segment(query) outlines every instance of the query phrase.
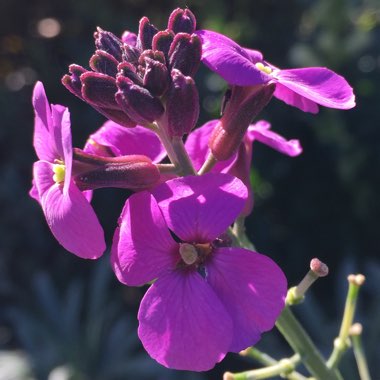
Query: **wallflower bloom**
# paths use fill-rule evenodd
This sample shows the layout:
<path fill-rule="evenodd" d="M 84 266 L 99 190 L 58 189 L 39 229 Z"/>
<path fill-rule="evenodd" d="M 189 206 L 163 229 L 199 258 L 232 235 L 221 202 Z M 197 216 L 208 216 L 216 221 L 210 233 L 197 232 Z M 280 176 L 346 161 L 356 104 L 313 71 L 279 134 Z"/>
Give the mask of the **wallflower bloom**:
<path fill-rule="evenodd" d="M 286 293 L 286 280 L 281 270 L 271 259 L 255 252 L 229 245 L 221 236 L 240 213 L 247 199 L 247 189 L 240 180 L 227 174 L 209 173 L 203 176 L 190 176 L 171 180 L 157 187 L 152 193 L 142 192 L 134 194 L 127 200 L 115 234 L 111 261 L 118 279 L 127 285 L 138 286 L 157 279 L 149 289 L 142 300 L 138 314 L 139 323 L 138 334 L 145 348 L 152 357 L 165 366 L 173 369 L 203 371 L 210 369 L 230 351 L 237 352 L 254 344 L 260 339 L 261 333 L 272 328 L 283 307 Z M 176 235 L 176 240 L 172 237 L 172 233 Z"/>
<path fill-rule="evenodd" d="M 349 109 L 355 107 L 355 97 L 352 89 L 343 77 L 324 67 L 315 67 L 295 69 L 286 69 L 282 70 L 265 61 L 259 51 L 243 48 L 224 35 L 209 30 L 200 30 L 195 33 L 202 39 L 202 60 L 210 69 L 218 74 L 230 84 L 240 86 L 250 86 L 272 82 L 276 84 L 274 96 L 288 104 L 296 107 L 306 112 L 318 113 L 318 105 L 340 109 Z"/>
<path fill-rule="evenodd" d="M 271 124 L 262 120 L 250 125 L 247 130 L 237 152 L 229 160 L 223 161 L 218 161 L 211 172 L 218 172 L 229 173 L 241 179 L 248 189 L 248 198 L 242 213 L 245 217 L 251 213 L 253 206 L 253 195 L 250 183 L 250 173 L 252 157 L 252 146 L 254 141 L 258 141 L 288 156 L 293 157 L 300 155 L 303 151 L 299 141 L 295 139 L 287 140 L 275 132 L 270 130 Z M 196 170 L 199 170 L 206 158 L 209 151 L 208 144 L 211 135 L 219 120 L 211 120 L 192 132 L 188 137 L 185 146 L 193 163 Z"/>
<path fill-rule="evenodd" d="M 33 94 L 33 102 L 35 113 L 34 145 L 39 161 L 35 162 L 33 169 L 34 183 L 31 194 L 41 205 L 48 224 L 54 236 L 64 248 L 82 258 L 95 259 L 101 256 L 106 248 L 104 238 L 104 234 L 96 215 L 85 196 L 79 189 L 71 178 L 72 166 L 72 147 L 69 110 L 61 105 L 49 105 L 42 82 L 37 82 Z"/>

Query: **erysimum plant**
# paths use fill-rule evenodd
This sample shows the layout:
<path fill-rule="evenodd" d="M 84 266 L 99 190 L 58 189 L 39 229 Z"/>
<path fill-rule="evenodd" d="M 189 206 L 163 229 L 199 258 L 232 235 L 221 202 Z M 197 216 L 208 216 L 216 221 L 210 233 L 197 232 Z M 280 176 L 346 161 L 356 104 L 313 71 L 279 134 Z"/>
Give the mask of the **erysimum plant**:
<path fill-rule="evenodd" d="M 83 258 L 98 258 L 105 249 L 103 231 L 90 204 L 92 191 L 106 186 L 132 190 L 121 213 L 112 243 L 111 264 L 118 280 L 129 287 L 150 284 L 138 311 L 138 335 L 150 356 L 166 367 L 183 370 L 204 371 L 210 369 L 230 352 L 245 350 L 263 364 L 264 368 L 236 374 L 226 373 L 225 379 L 260 379 L 279 375 L 294 379 L 306 379 L 295 367 L 302 362 L 314 379 L 341 379 L 337 364 L 348 345 L 349 330 L 352 325 L 358 289 L 365 279 L 361 275 L 349 277 L 350 286 L 342 327 L 330 358 L 325 360 L 292 313 L 289 306 L 300 301 L 313 281 L 327 274 L 328 268 L 317 259 L 311 260 L 311 269 L 301 283 L 288 291 L 284 273 L 272 259 L 255 251 L 245 232 L 244 219 L 253 209 L 253 194 L 250 183 L 250 171 L 254 141 L 258 141 L 290 157 L 295 157 L 302 153 L 301 143 L 295 139 L 288 140 L 272 130 L 269 122 L 262 120 L 253 122 L 274 96 L 304 111 L 316 113 L 319 105 L 347 110 L 355 105 L 353 90 L 344 78 L 326 68 L 279 69 L 264 60 L 261 52 L 241 47 L 227 37 L 212 31 L 196 30 L 196 19 L 190 9 L 177 9 L 173 11 L 164 30 L 157 29 L 146 16 L 141 19 L 137 35 L 126 30 L 120 38 L 100 28 L 95 32 L 95 51 L 89 61 L 89 69 L 73 63 L 61 81 L 67 89 L 110 120 L 91 135 L 83 149 L 72 148 L 69 115 L 65 107 L 48 103 L 42 84 L 36 83 L 33 98 L 36 118 L 34 143 L 39 160 L 34 167 L 34 184 L 30 193 L 40 204 L 55 238 L 69 251 Z M 221 117 L 196 128 L 200 110 L 195 75 L 201 62 L 224 78 L 230 86 L 223 99 Z M 251 347 L 275 324 L 294 350 L 294 357 L 278 361 Z"/>

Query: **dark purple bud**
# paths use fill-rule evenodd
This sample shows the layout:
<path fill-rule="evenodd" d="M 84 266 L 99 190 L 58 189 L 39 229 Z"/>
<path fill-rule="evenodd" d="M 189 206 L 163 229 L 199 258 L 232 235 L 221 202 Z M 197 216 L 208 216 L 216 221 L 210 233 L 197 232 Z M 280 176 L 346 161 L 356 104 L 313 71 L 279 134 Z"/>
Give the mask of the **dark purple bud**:
<path fill-rule="evenodd" d="M 136 84 L 142 86 L 143 84 L 142 78 L 137 74 L 135 66 L 128 62 L 123 62 L 118 65 L 118 69 L 119 75 L 121 75 L 129 79 Z"/>
<path fill-rule="evenodd" d="M 115 82 L 115 78 L 109 76 L 105 74 L 91 72 L 87 72 L 81 75 L 80 79 L 82 83 L 82 95 L 85 101 L 86 101 L 97 107 L 112 109 L 119 109 L 119 108 L 115 100 L 115 95 L 117 91 L 116 83 Z"/>
<path fill-rule="evenodd" d="M 132 128 L 136 126 L 136 122 L 135 122 L 129 118 L 129 116 L 122 111 L 121 110 L 104 108 L 93 106 L 97 111 L 103 115 L 108 119 L 113 121 L 116 123 L 128 128 Z"/>
<path fill-rule="evenodd" d="M 163 64 L 167 63 L 164 55 L 163 52 L 156 50 L 149 49 L 144 51 L 143 51 L 140 56 L 138 62 L 140 65 L 144 65 L 144 63 L 146 58 L 149 58 L 162 63 Z"/>
<path fill-rule="evenodd" d="M 245 87 L 233 86 L 230 98 L 225 105 L 224 112 L 222 117 L 216 126 L 209 140 L 209 146 L 213 155 L 217 160 L 222 161 L 229 159 L 237 150 L 242 140 L 249 125 L 252 121 L 268 103 L 272 97 L 276 85 L 272 83 L 270 84 L 258 85 Z"/>
<path fill-rule="evenodd" d="M 164 54 L 166 61 L 169 62 L 168 56 L 170 47 L 173 41 L 174 37 L 174 33 L 170 30 L 165 30 L 167 31 L 159 31 L 153 38 L 152 44 L 152 48 L 153 50 L 162 51 Z"/>
<path fill-rule="evenodd" d="M 181 71 L 184 75 L 194 76 L 200 64 L 201 57 L 202 51 L 202 46 L 200 38 L 196 34 L 190 35 L 186 33 L 178 33 L 175 37 L 171 45 L 169 52 L 169 61 L 171 69 L 177 69 Z"/>
<path fill-rule="evenodd" d="M 144 16 L 140 21 L 139 26 L 139 31 L 137 39 L 136 47 L 142 51 L 148 49 L 152 49 L 152 41 L 153 37 L 158 31 L 158 29 L 152 24 L 150 22 L 148 18 Z"/>
<path fill-rule="evenodd" d="M 178 8 L 173 11 L 169 17 L 168 24 L 168 29 L 173 30 L 173 32 L 177 34 L 182 32 L 190 34 L 194 33 L 196 29 L 196 19 L 193 13 L 188 9 L 184 9 Z"/>
<path fill-rule="evenodd" d="M 99 26 L 94 34 L 95 41 L 95 45 L 98 50 L 102 50 L 112 55 L 117 61 L 121 61 L 122 59 L 123 48 L 123 44 L 121 40 L 112 33 L 107 31 L 103 31 Z"/>
<path fill-rule="evenodd" d="M 169 83 L 169 76 L 168 71 L 166 65 L 146 57 L 145 62 L 146 66 L 145 67 L 145 73 L 143 81 L 143 85 L 155 96 L 160 96 L 164 94 L 168 87 Z"/>
<path fill-rule="evenodd" d="M 116 101 L 124 112 L 128 114 L 128 116 L 138 124 L 144 125 L 148 123 L 151 123 L 162 115 L 164 111 L 164 108 L 159 99 L 155 97 L 146 89 L 140 86 L 134 84 L 128 79 L 122 76 L 117 76 L 117 86 L 119 90 L 116 94 Z"/>
<path fill-rule="evenodd" d="M 69 74 L 67 74 L 63 76 L 61 81 L 64 86 L 72 93 L 78 97 L 82 99 L 83 99 L 81 91 L 82 85 L 81 81 L 80 80 L 80 76 L 84 73 L 89 71 L 80 66 L 75 64 L 71 64 L 69 67 Z"/>
<path fill-rule="evenodd" d="M 125 31 L 124 31 L 121 38 L 122 42 L 130 46 L 135 47 L 136 45 L 137 39 L 137 35 L 134 33 L 127 30 Z"/>
<path fill-rule="evenodd" d="M 140 54 L 140 50 L 135 47 L 125 44 L 124 45 L 122 58 L 123 56 L 123 61 L 129 62 L 136 65 L 138 61 Z"/>
<path fill-rule="evenodd" d="M 170 137 L 177 136 L 181 137 L 185 134 L 188 134 L 194 127 L 198 119 L 199 113 L 199 98 L 197 89 L 193 79 L 189 76 L 184 76 L 179 70 L 173 70 L 171 75 L 172 77 L 172 82 L 167 93 L 166 113 L 167 127 L 168 133 Z"/>
<path fill-rule="evenodd" d="M 73 171 L 74 179 L 78 187 L 82 190 L 91 190 L 99 188 L 112 187 L 123 188 L 135 190 L 145 189 L 154 185 L 160 180 L 160 174 L 158 169 L 147 156 L 139 155 L 132 155 L 116 157 L 104 157 L 93 155 L 75 148 L 73 158 Z"/>
<path fill-rule="evenodd" d="M 97 71 L 95 72 L 106 74 L 115 78 L 118 71 L 117 67 L 118 65 L 118 61 L 110 54 L 106 52 L 101 50 L 97 50 L 94 55 L 90 58 L 89 64 L 92 70 Z"/>

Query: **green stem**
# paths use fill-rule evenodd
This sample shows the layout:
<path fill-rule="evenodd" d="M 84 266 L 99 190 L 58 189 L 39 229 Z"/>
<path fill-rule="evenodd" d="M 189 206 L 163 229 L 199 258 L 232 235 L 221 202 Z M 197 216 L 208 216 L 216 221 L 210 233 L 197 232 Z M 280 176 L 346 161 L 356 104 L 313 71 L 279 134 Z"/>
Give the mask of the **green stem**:
<path fill-rule="evenodd" d="M 334 347 L 332 352 L 327 362 L 327 366 L 330 368 L 337 368 L 338 365 L 343 355 L 349 346 L 349 331 L 352 324 L 356 308 L 357 300 L 360 287 L 364 281 L 364 276 L 360 275 L 350 275 L 348 278 L 349 283 L 349 287 L 347 295 L 343 317 L 339 335 L 334 342 Z"/>
<path fill-rule="evenodd" d="M 236 220 L 233 226 L 232 231 L 233 233 L 236 237 L 242 247 L 252 250 L 255 250 L 255 248 L 251 241 L 250 241 L 246 235 L 245 230 L 246 232 L 245 223 L 245 218 L 240 216 Z"/>
<path fill-rule="evenodd" d="M 210 151 L 206 159 L 206 160 L 199 171 L 198 170 L 198 175 L 202 175 L 210 171 L 218 161 L 216 159 Z"/>
<path fill-rule="evenodd" d="M 172 146 L 178 160 L 179 164 L 181 168 L 181 173 L 183 176 L 188 175 L 195 175 L 197 174 L 195 170 L 188 154 L 184 146 L 182 138 L 176 136 L 172 138 Z"/>
<path fill-rule="evenodd" d="M 360 377 L 361 380 L 371 380 L 371 378 L 368 367 L 367 362 L 362 344 L 361 338 L 361 334 L 357 335 L 352 335 L 351 338 L 354 353 L 358 368 Z"/>
<path fill-rule="evenodd" d="M 342 380 L 340 373 L 336 370 L 331 369 L 326 366 L 325 361 L 317 349 L 288 306 L 286 305 L 276 323 L 276 326 L 295 352 L 299 354 L 303 363 L 309 371 L 316 379 L 325 380 Z"/>
<path fill-rule="evenodd" d="M 267 354 L 253 347 L 249 347 L 251 348 L 246 349 L 244 355 L 245 356 L 249 357 L 266 366 L 270 366 L 277 365 L 279 362 Z M 301 374 L 295 371 L 293 371 L 289 373 L 281 373 L 282 377 L 286 378 L 290 380 L 306 380 L 307 378 Z M 299 356 L 297 353 L 296 355 L 294 355 L 298 357 L 300 362 L 300 360 Z M 300 363 L 298 361 L 295 365 Z M 287 360 L 291 360 L 293 358 L 291 358 Z"/>

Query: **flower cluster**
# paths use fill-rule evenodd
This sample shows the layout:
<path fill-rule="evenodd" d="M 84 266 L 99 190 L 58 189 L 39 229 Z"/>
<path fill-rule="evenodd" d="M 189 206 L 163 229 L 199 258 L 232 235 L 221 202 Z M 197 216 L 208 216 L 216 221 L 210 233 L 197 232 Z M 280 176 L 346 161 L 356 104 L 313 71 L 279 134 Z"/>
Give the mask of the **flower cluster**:
<path fill-rule="evenodd" d="M 274 96 L 305 111 L 317 113 L 318 105 L 346 109 L 354 107 L 354 96 L 351 88 L 342 77 L 325 68 L 280 70 L 263 60 L 262 53 L 241 47 L 227 37 L 214 32 L 196 29 L 196 18 L 189 9 L 175 9 L 169 17 L 167 29 L 159 31 L 145 16 L 141 19 L 137 35 L 127 31 L 119 38 L 110 32 L 98 28 L 94 35 L 96 50 L 89 62 L 90 71 L 74 63 L 62 80 L 67 89 L 89 104 L 108 119 L 101 128 L 92 134 L 82 149 L 72 147 L 69 110 L 61 105 L 49 105 L 42 83 L 37 82 L 33 95 L 35 114 L 34 146 L 39 160 L 33 166 L 34 179 L 30 195 L 40 203 L 52 233 L 64 248 L 81 258 L 96 259 L 104 253 L 106 245 L 102 228 L 91 205 L 92 192 L 98 188 L 115 187 L 131 190 L 135 193 L 127 199 L 114 235 L 111 251 L 111 265 L 119 281 L 132 287 L 152 283 L 142 301 L 138 315 L 139 325 L 138 334 L 147 352 L 160 363 L 170 368 L 201 371 L 210 369 L 229 352 L 238 352 L 256 343 L 263 332 L 272 328 L 283 307 L 286 293 L 286 279 L 280 268 L 268 257 L 244 248 L 231 226 L 251 213 L 253 206 L 253 194 L 250 183 L 250 172 L 253 142 L 258 141 L 292 158 L 303 151 L 298 140 L 287 140 L 273 131 L 269 122 L 263 120 L 251 123 Z M 227 81 L 230 86 L 223 101 L 222 116 L 195 129 L 199 113 L 199 97 L 194 78 L 201 61 Z"/>

